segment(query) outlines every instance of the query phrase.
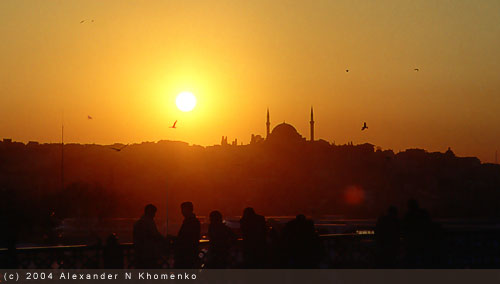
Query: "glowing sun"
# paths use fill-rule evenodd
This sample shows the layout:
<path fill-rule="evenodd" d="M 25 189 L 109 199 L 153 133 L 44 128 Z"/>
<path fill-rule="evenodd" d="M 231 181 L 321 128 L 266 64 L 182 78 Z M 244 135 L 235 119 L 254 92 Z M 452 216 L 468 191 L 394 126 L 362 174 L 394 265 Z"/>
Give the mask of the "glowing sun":
<path fill-rule="evenodd" d="M 176 104 L 179 110 L 186 112 L 193 110 L 196 105 L 196 97 L 190 92 L 182 92 L 177 96 L 176 100 Z"/>

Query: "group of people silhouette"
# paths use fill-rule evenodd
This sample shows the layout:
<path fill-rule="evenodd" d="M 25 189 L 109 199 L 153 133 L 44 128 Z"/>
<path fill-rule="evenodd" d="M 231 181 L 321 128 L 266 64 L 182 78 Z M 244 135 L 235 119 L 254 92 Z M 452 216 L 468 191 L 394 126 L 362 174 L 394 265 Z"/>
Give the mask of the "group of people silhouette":
<path fill-rule="evenodd" d="M 273 227 L 268 230 L 265 218 L 249 207 L 244 209 L 240 224 L 242 240 L 243 268 L 285 267 L 296 268 L 314 268 L 319 262 L 319 238 L 315 231 L 313 222 L 303 215 L 299 215 L 293 220 L 287 223 L 279 235 Z M 161 268 L 161 256 L 167 251 L 173 249 L 174 268 L 185 269 L 200 267 L 199 242 L 201 235 L 201 225 L 194 212 L 194 205 L 190 202 L 182 202 L 181 211 L 184 218 L 183 222 L 176 237 L 163 237 L 157 229 L 154 219 L 157 209 L 153 204 L 146 205 L 143 216 L 134 224 L 133 237 L 135 256 L 135 267 L 141 269 L 147 269 Z M 236 246 L 237 236 L 223 221 L 223 215 L 218 211 L 212 211 L 209 215 L 210 224 L 208 230 L 209 245 L 205 264 L 207 268 L 224 268 L 233 267 L 231 263 L 231 248 Z M 268 250 L 269 246 L 276 249 Z"/>
<path fill-rule="evenodd" d="M 248 207 L 244 209 L 240 222 L 242 258 L 238 267 L 249 268 L 318 268 L 325 251 L 315 229 L 313 221 L 300 214 L 280 228 L 277 223 L 267 225 L 264 217 L 256 213 L 253 208 Z M 432 267 L 435 254 L 439 248 L 439 227 L 431 219 L 427 211 L 421 208 L 414 199 L 408 201 L 408 210 L 403 219 L 398 218 L 398 209 L 394 206 L 389 207 L 387 213 L 378 218 L 375 230 L 376 250 L 376 266 L 382 268 L 413 267 Z M 173 252 L 174 268 L 187 269 L 201 266 L 199 242 L 201 235 L 201 225 L 194 212 L 194 205 L 190 202 L 183 202 L 180 207 L 184 219 L 176 237 L 169 236 L 165 237 L 158 231 L 154 220 L 157 209 L 154 205 L 150 204 L 145 207 L 143 216 L 134 224 L 133 237 L 135 256 L 135 267 L 141 269 L 161 268 L 161 258 L 168 252 Z M 231 262 L 236 256 L 232 254 L 237 243 L 237 236 L 223 221 L 223 215 L 218 211 L 212 211 L 209 215 L 210 224 L 208 230 L 209 245 L 204 263 L 206 268 L 234 268 L 235 264 Z M 116 242 L 116 237 L 110 236 L 109 242 Z"/>
<path fill-rule="evenodd" d="M 438 261 L 439 254 L 441 235 L 440 226 L 432 221 L 427 211 L 421 208 L 416 200 L 410 199 L 408 202 L 408 208 L 407 212 L 403 218 L 399 220 L 398 213 L 398 209 L 394 206 L 390 206 L 385 215 L 379 217 L 376 225 L 375 234 L 378 249 L 377 266 L 384 268 L 396 268 L 400 267 L 417 268 L 422 268 L 431 267 Z"/>
<path fill-rule="evenodd" d="M 210 268 L 220 269 L 225 268 L 319 268 L 323 260 L 328 259 L 332 251 L 322 242 L 312 220 L 301 214 L 283 225 L 270 219 L 267 223 L 264 216 L 257 214 L 253 208 L 245 208 L 240 221 L 240 239 L 223 221 L 223 215 L 218 211 L 212 211 L 209 215 L 208 240 L 208 250 L 200 250 L 201 226 L 200 222 L 194 213 L 193 203 L 188 201 L 181 204 L 180 208 L 184 219 L 176 237 L 168 235 L 164 236 L 158 231 L 155 221 L 157 209 L 153 204 L 146 205 L 142 216 L 133 225 L 134 261 L 128 265 L 140 269 L 159 269 L 170 260 L 169 256 L 173 254 L 173 268 L 183 269 Z M 403 218 L 398 218 L 398 209 L 394 206 L 389 207 L 386 213 L 378 218 L 375 228 L 375 251 L 370 267 L 385 268 L 423 268 L 438 267 L 442 264 L 443 234 L 440 226 L 432 221 L 428 212 L 420 207 L 416 200 L 410 199 L 408 203 L 408 209 Z M 102 249 L 105 268 L 124 268 L 124 253 L 115 234 L 111 234 Z M 15 243 L 8 248 L 7 267 L 17 267 Z M 331 262 L 327 267 L 336 266 Z M 356 253 L 348 250 L 347 254 Z M 338 250 L 332 253 L 339 254 Z"/>

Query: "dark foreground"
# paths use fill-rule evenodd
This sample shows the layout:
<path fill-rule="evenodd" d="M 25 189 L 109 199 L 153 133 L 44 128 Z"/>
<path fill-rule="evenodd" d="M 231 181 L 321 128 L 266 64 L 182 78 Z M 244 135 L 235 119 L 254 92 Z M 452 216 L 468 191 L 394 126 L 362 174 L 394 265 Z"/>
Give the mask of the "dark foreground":
<path fill-rule="evenodd" d="M 319 238 L 321 246 L 320 258 L 313 268 L 500 268 L 500 230 L 490 228 L 473 230 L 465 229 L 445 230 L 440 239 L 430 247 L 426 248 L 415 258 L 409 258 L 408 252 L 404 246 L 405 240 L 401 238 L 401 246 L 399 246 L 395 260 L 391 263 L 387 263 L 386 253 L 377 242 L 374 235 L 368 234 L 339 234 L 321 235 Z M 76 246 L 63 246 L 28 248 L 22 248 L 14 250 L 0 249 L 0 255 L 1 268 L 22 268 L 26 269 L 41 268 L 66 269 L 129 268 L 136 268 L 133 244 L 127 243 L 113 247 L 80 245 Z M 261 264 L 261 268 L 301 268 L 291 266 L 271 247 L 267 247 L 266 256 Z M 229 262 L 227 268 L 245 268 L 241 239 L 231 249 Z M 206 267 L 209 240 L 200 240 L 199 267 Z M 161 268 L 172 268 L 174 264 L 172 252 L 168 250 L 160 257 L 159 264 Z"/>

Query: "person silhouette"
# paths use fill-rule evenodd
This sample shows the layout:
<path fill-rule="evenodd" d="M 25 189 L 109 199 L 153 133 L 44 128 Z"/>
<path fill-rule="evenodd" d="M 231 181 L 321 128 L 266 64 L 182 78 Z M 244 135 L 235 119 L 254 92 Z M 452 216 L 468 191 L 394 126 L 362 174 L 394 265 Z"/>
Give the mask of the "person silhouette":
<path fill-rule="evenodd" d="M 400 222 L 398 218 L 398 209 L 394 206 L 390 206 L 386 214 L 380 217 L 377 221 L 375 231 L 375 238 L 377 243 L 378 251 L 378 266 L 385 268 L 391 268 L 395 267 L 397 259 L 399 253 L 400 243 Z"/>
<path fill-rule="evenodd" d="M 212 211 L 209 216 L 210 220 L 210 223 L 208 231 L 209 241 L 210 239 L 208 254 L 208 259 L 207 268 L 212 268 L 219 269 L 228 267 L 230 253 L 230 249 L 232 245 L 235 241 L 236 237 L 232 230 L 227 226 L 223 222 L 222 214 L 218 211 Z"/>
<path fill-rule="evenodd" d="M 196 268 L 197 264 L 199 243 L 201 226 L 199 221 L 193 212 L 194 208 L 192 202 L 183 202 L 181 205 L 181 210 L 184 220 L 174 244 L 174 267 L 182 269 Z"/>
<path fill-rule="evenodd" d="M 146 268 L 151 269 L 156 268 L 160 268 L 158 261 L 160 257 L 160 249 L 157 249 L 164 243 L 164 238 L 158 231 L 154 219 L 157 209 L 152 203 L 145 206 L 145 207 L 143 216 L 134 224 L 133 231 L 133 238 L 136 263 L 136 268 L 142 269 Z"/>
<path fill-rule="evenodd" d="M 411 267 L 421 267 L 425 266 L 426 256 L 428 253 L 430 239 L 432 228 L 432 223 L 429 215 L 427 211 L 421 208 L 416 200 L 410 199 L 408 202 L 408 211 L 403 220 L 405 247 L 407 265 Z"/>
<path fill-rule="evenodd" d="M 104 269 L 123 269 L 124 264 L 123 260 L 124 258 L 123 251 L 120 246 L 116 233 L 111 233 L 106 240 L 106 244 L 103 249 L 103 253 Z"/>
<path fill-rule="evenodd" d="M 313 221 L 306 218 L 303 214 L 298 214 L 296 218 L 288 222 L 283 230 L 283 241 L 284 239 L 287 266 L 291 268 L 315 268 L 319 263 L 320 244 L 319 239 L 315 231 Z"/>
<path fill-rule="evenodd" d="M 18 251 L 16 245 L 18 241 L 20 231 L 24 223 L 20 216 L 22 216 L 21 212 L 14 209 L 15 206 L 9 197 L 4 195 L 5 196 L 0 197 L 0 247 L 8 248 L 5 253 L 0 253 L 0 269 L 18 269 L 20 262 L 17 253 Z"/>
<path fill-rule="evenodd" d="M 11 237 L 10 235 L 7 241 L 7 246 L 6 265 L 2 267 L 4 268 L 11 269 L 18 269 L 19 263 L 17 255 L 16 240 L 16 238 L 9 238 Z"/>
<path fill-rule="evenodd" d="M 243 215 L 240 221 L 240 226 L 243 238 L 243 250 L 245 267 L 250 268 L 262 268 L 265 266 L 266 246 L 266 225 L 264 217 L 255 213 L 254 209 L 250 207 L 244 209 Z"/>

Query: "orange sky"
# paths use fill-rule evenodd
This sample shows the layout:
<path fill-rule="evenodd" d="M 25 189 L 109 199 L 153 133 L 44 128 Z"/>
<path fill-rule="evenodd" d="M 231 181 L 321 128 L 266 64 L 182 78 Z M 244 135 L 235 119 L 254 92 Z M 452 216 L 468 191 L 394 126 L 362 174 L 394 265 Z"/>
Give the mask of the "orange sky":
<path fill-rule="evenodd" d="M 294 125 L 304 136 L 308 136 L 309 107 L 315 107 L 316 137 L 341 144 L 351 141 L 358 143 L 370 142 L 385 149 L 425 148 L 430 151 L 444 151 L 450 145 L 457 155 L 474 155 L 491 162 L 500 143 L 500 118 L 497 114 L 500 106 L 500 1 L 412 1 L 408 0 L 362 1 L 291 1 L 129 1 L 119 0 L 49 1 L 1 0 L 0 8 L 0 136 L 20 141 L 37 140 L 47 142 L 59 142 L 61 117 L 64 111 L 66 141 L 85 143 L 139 142 L 166 139 L 208 145 L 219 143 L 222 135 L 248 144 L 252 133 L 265 135 L 265 108 L 270 107 L 272 126 L 285 120 Z M 175 107 L 175 96 L 182 91 L 191 91 L 198 97 L 198 104 L 193 112 L 183 113 Z M 369 131 L 359 131 L 363 121 L 368 121 Z M 179 121 L 175 130 L 168 128 L 175 120 Z"/>

